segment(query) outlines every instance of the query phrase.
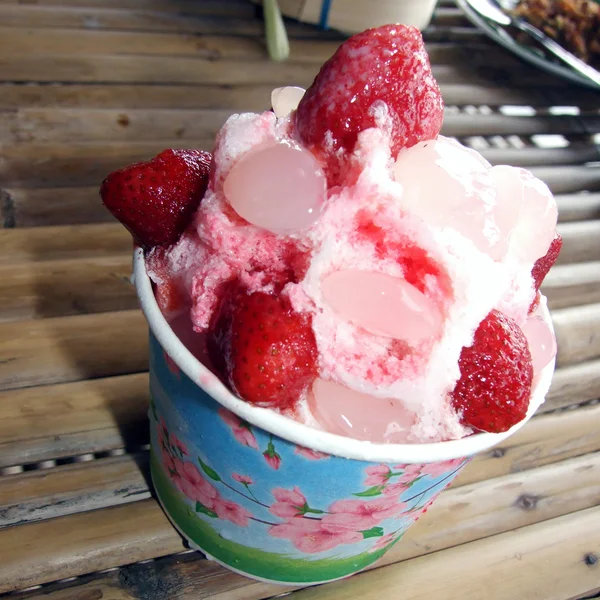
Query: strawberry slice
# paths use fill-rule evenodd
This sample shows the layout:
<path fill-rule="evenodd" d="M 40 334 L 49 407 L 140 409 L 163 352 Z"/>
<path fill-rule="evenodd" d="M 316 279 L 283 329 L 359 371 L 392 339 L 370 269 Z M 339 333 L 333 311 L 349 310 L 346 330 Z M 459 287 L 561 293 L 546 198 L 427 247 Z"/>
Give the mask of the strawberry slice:
<path fill-rule="evenodd" d="M 556 261 L 562 247 L 562 238 L 558 232 L 556 232 L 546 255 L 538 259 L 535 263 L 532 270 L 532 275 L 534 282 L 534 287 L 536 292 L 536 296 L 529 309 L 530 314 L 536 308 L 539 302 L 539 290 L 547 274 Z"/>
<path fill-rule="evenodd" d="M 292 408 L 315 378 L 317 350 L 314 336 L 309 318 L 294 312 L 280 297 L 260 292 L 249 294 L 236 287 L 233 292 L 229 292 L 224 299 L 213 330 L 209 337 L 209 347 L 214 364 L 223 372 L 232 387 L 241 398 L 250 403 L 284 410 Z"/>
<path fill-rule="evenodd" d="M 211 153 L 195 150 L 179 150 L 167 149 L 148 162 L 137 163 L 112 173 L 103 182 L 100 189 L 100 195 L 105 206 L 131 233 L 135 241 L 147 250 L 153 247 L 170 245 L 176 242 L 191 220 L 206 190 L 212 158 Z"/>
<path fill-rule="evenodd" d="M 295 123 L 298 137 L 325 164 L 330 185 L 339 184 L 342 178 L 340 172 L 348 152 L 353 150 L 358 135 L 361 131 L 376 126 L 378 117 L 386 105 L 392 141 L 392 156 L 396 156 L 399 150 L 436 137 L 441 129 L 443 117 L 443 103 L 438 85 L 433 76 L 421 34 L 417 28 L 400 25 L 387 25 L 363 32 L 348 39 L 323 66 L 297 108 Z"/>
<path fill-rule="evenodd" d="M 533 377 L 532 361 L 527 339 L 514 320 L 497 311 L 492 311 L 482 322 L 475 333 L 473 345 L 463 348 L 459 361 L 461 376 L 451 395 L 452 404 L 459 413 L 463 424 L 478 430 L 496 433 L 506 431 L 525 418 L 529 404 Z"/>

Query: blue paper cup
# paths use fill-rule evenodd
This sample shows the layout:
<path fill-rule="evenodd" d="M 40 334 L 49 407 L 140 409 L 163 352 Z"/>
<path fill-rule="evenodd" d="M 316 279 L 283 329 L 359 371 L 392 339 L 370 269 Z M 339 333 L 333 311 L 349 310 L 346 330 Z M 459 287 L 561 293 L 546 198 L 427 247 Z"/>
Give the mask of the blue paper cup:
<path fill-rule="evenodd" d="M 191 546 L 230 569 L 256 579 L 283 584 L 317 584 L 349 576 L 378 560 L 403 534 L 476 453 L 490 448 L 519 430 L 542 401 L 550 385 L 554 364 L 548 366 L 541 375 L 527 419 L 503 434 L 478 434 L 459 440 L 430 444 L 373 444 L 318 431 L 269 410 L 251 406 L 230 393 L 223 383 L 191 354 L 173 332 L 157 307 L 141 250 L 135 250 L 134 277 L 142 308 L 150 325 L 151 449 L 151 470 L 156 493 L 167 516 Z"/>

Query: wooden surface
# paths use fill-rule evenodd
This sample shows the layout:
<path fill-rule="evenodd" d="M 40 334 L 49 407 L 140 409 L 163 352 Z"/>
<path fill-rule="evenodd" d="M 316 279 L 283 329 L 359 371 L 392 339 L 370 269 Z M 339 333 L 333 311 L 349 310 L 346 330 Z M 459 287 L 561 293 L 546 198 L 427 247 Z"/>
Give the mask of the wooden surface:
<path fill-rule="evenodd" d="M 187 550 L 153 498 L 148 482 L 147 377 L 147 329 L 129 282 L 131 239 L 99 204 L 97 187 L 107 172 L 170 147 L 211 147 L 213 135 L 231 112 L 267 108 L 272 87 L 288 83 L 306 86 L 342 38 L 301 23 L 289 23 L 292 59 L 284 65 L 268 62 L 262 38 L 262 23 L 253 4 L 245 0 L 185 2 L 181 0 L 0 0 L 0 206 L 3 229 L 0 235 L 0 595 L 12 598 L 63 600 L 266 599 L 290 592 L 294 600 L 357 599 L 563 600 L 592 597 L 600 591 L 600 207 L 599 94 L 569 86 L 522 63 L 475 31 L 450 2 L 442 2 L 426 35 L 430 56 L 447 104 L 444 132 L 481 151 L 493 164 L 510 163 L 527 167 L 547 182 L 557 196 L 564 250 L 544 284 L 558 337 L 558 367 L 547 401 L 528 425 L 497 448 L 477 457 L 408 534 L 375 568 L 344 581 L 306 590 L 294 590 L 247 580 Z"/>

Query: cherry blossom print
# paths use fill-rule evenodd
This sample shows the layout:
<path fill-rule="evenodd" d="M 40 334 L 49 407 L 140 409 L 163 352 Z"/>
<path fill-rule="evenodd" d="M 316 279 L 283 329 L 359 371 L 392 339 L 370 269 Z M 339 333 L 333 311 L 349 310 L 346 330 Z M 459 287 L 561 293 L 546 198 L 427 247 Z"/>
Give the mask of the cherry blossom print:
<path fill-rule="evenodd" d="M 462 464 L 465 462 L 465 458 L 459 458 L 441 462 L 429 463 L 422 466 L 421 474 L 431 476 L 429 477 L 436 478 L 448 474 L 457 469 Z"/>
<path fill-rule="evenodd" d="M 360 546 L 362 553 L 381 553 L 397 540 L 403 531 L 424 512 L 433 500 L 430 495 L 435 494 L 463 463 L 463 459 L 420 465 L 363 464 L 359 471 L 364 486 L 349 497 L 324 501 L 307 493 L 310 488 L 292 484 L 265 488 L 260 473 L 277 482 L 279 475 L 268 471 L 280 471 L 292 451 L 299 461 L 312 461 L 333 458 L 326 454 L 295 444 L 286 447 L 285 442 L 270 434 L 264 442 L 264 434 L 230 411 L 220 407 L 219 415 L 238 443 L 258 451 L 247 455 L 250 460 L 254 455 L 257 468 L 248 466 L 244 471 L 217 472 L 224 469 L 195 457 L 195 447 L 185 438 L 180 438 L 168 429 L 165 420 L 157 413 L 157 453 L 172 484 L 189 501 L 188 510 L 209 523 L 228 522 L 258 534 L 260 528 L 271 536 L 289 542 L 288 550 L 312 555 L 330 551 L 340 546 L 356 544 L 373 538 L 371 546 Z M 291 461 L 284 472 L 287 478 L 300 463 Z M 426 476 L 432 478 L 414 487 L 414 483 Z M 392 525 L 394 519 L 401 519 L 396 524 Z"/>
<path fill-rule="evenodd" d="M 275 447 L 273 441 L 273 436 L 270 436 L 269 442 L 266 451 L 262 453 L 265 460 L 270 467 L 275 470 L 279 469 L 281 465 L 281 459 L 280 455 L 276 452 Z"/>
<path fill-rule="evenodd" d="M 170 477 L 174 484 L 178 487 L 180 483 L 183 476 L 183 472 L 184 464 L 179 458 L 171 456 L 172 461 L 170 464 L 170 469 L 167 471 Z"/>
<path fill-rule="evenodd" d="M 387 466 L 382 464 L 367 467 L 365 471 L 367 477 L 364 482 L 364 485 L 369 486 L 376 486 L 383 485 L 389 480 L 392 475 L 392 470 Z"/>
<path fill-rule="evenodd" d="M 169 453 L 165 447 L 163 447 L 161 452 L 163 465 L 167 472 L 170 473 L 176 470 L 175 461 L 173 456 Z"/>
<path fill-rule="evenodd" d="M 300 516 L 304 513 L 303 509 L 307 504 L 306 498 L 296 486 L 293 490 L 289 490 L 281 488 L 275 488 L 272 492 L 276 502 L 270 506 L 269 511 L 273 514 L 284 519 Z"/>
<path fill-rule="evenodd" d="M 243 507 L 234 502 L 226 500 L 220 497 L 217 497 L 212 508 L 219 518 L 229 521 L 241 527 L 246 527 L 250 518 L 252 518 L 252 513 L 251 513 Z"/>
<path fill-rule="evenodd" d="M 233 473 L 232 475 L 232 479 L 244 485 L 250 485 L 255 484 L 253 480 L 250 476 L 238 474 L 239 473 Z"/>
<path fill-rule="evenodd" d="M 195 502 L 199 502 L 209 510 L 213 510 L 216 503 L 221 500 L 217 489 L 205 479 L 196 466 L 190 462 L 186 462 L 183 466 L 182 474 L 177 486 L 184 495 Z"/>
<path fill-rule="evenodd" d="M 315 460 L 326 459 L 330 457 L 330 455 L 325 453 L 314 450 L 301 446 L 297 445 L 295 449 L 295 454 L 302 456 L 310 460 Z"/>
<path fill-rule="evenodd" d="M 186 445 L 173 433 L 170 437 L 171 445 L 176 452 L 183 456 L 188 455 L 188 451 Z"/>
<path fill-rule="evenodd" d="M 402 476 L 407 476 L 405 477 L 411 476 L 413 479 L 417 477 L 421 474 L 421 470 L 424 465 L 420 464 L 400 464 L 398 465 L 394 465 L 393 468 L 394 470 L 402 472 Z"/>
<path fill-rule="evenodd" d="M 383 489 L 382 493 L 387 496 L 392 496 L 397 497 L 401 495 L 409 489 L 409 485 L 403 481 L 399 481 L 393 484 L 389 484 Z"/>
<path fill-rule="evenodd" d="M 281 460 L 280 456 L 276 453 L 270 453 L 266 450 L 263 455 L 267 463 L 272 469 L 277 470 L 279 469 L 281 464 Z"/>
<path fill-rule="evenodd" d="M 249 424 L 230 411 L 224 408 L 219 408 L 219 414 L 225 423 L 229 425 L 236 440 L 241 444 L 254 449 L 258 449 L 258 444 Z"/>
<path fill-rule="evenodd" d="M 308 519 L 299 517 L 290 519 L 287 522 L 270 527 L 269 532 L 271 536 L 290 540 L 295 547 L 305 553 L 317 553 L 330 550 L 340 545 L 355 543 L 363 539 L 362 534 L 356 531 L 345 530 L 333 531 L 322 528 L 322 522 L 316 519 Z"/>
<path fill-rule="evenodd" d="M 378 525 L 385 520 L 396 516 L 405 510 L 406 505 L 392 496 L 384 496 L 376 499 L 367 501 L 359 500 L 342 500 L 334 502 L 330 507 L 327 514 L 322 519 L 323 527 L 330 531 L 367 530 Z"/>

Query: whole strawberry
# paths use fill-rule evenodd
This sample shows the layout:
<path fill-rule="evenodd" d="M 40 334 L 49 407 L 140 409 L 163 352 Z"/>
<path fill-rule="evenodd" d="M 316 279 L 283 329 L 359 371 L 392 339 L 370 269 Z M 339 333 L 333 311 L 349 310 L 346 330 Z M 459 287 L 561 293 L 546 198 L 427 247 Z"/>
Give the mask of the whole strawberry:
<path fill-rule="evenodd" d="M 191 220 L 206 190 L 212 157 L 210 153 L 196 150 L 179 150 L 167 149 L 148 162 L 137 163 L 112 173 L 103 182 L 100 189 L 101 200 L 108 209 L 131 233 L 135 241 L 146 250 L 156 246 L 166 246 L 175 243 Z"/>
<path fill-rule="evenodd" d="M 227 293 L 209 340 L 209 348 L 214 362 L 227 378 L 231 386 L 241 398 L 250 403 L 284 410 L 292 408 L 315 378 L 317 350 L 314 336 L 309 318 L 294 312 L 280 297 L 260 292 L 249 294 L 237 289 Z"/>
<path fill-rule="evenodd" d="M 475 333 L 473 345 L 463 348 L 459 361 L 461 376 L 451 395 L 453 405 L 460 415 L 462 423 L 481 431 L 497 433 L 506 431 L 525 418 L 529 404 L 533 377 L 533 368 L 527 340 L 522 331 L 512 319 L 497 311 L 492 311 L 482 322 Z"/>
<path fill-rule="evenodd" d="M 295 122 L 298 138 L 326 164 L 329 183 L 333 185 L 340 183 L 342 178 L 340 171 L 348 153 L 352 151 L 359 133 L 384 121 L 391 126 L 392 153 L 395 158 L 399 150 L 436 137 L 441 129 L 443 117 L 443 102 L 439 88 L 432 74 L 428 58 L 419 29 L 402 25 L 387 25 L 365 31 L 352 37 L 340 46 L 332 58 L 325 63 L 298 105 Z M 380 119 L 387 110 L 388 118 Z"/>

